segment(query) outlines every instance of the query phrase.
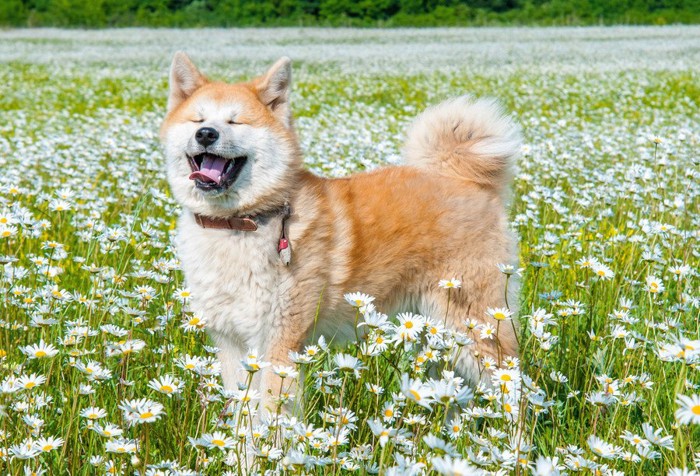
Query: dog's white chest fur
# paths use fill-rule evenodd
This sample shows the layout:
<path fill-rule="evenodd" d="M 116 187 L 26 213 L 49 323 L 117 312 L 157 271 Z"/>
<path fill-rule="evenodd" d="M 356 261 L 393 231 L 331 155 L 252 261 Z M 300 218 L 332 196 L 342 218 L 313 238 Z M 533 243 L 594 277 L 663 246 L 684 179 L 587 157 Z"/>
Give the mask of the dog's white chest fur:
<path fill-rule="evenodd" d="M 278 325 L 285 299 L 282 286 L 286 271 L 281 263 L 276 247 L 280 224 L 276 219 L 260 225 L 257 231 L 238 231 L 202 228 L 195 222 L 191 213 L 185 212 L 180 219 L 177 240 L 177 247 L 188 286 L 192 293 L 192 310 L 203 317 L 209 330 L 234 340 L 247 347 L 263 347 L 270 332 Z"/>

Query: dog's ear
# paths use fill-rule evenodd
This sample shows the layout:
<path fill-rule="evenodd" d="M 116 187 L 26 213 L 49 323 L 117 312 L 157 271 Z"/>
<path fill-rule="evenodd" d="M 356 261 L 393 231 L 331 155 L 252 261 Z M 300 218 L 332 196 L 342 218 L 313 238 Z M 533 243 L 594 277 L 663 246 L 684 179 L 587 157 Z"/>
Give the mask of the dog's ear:
<path fill-rule="evenodd" d="M 291 111 L 289 102 L 289 98 L 291 79 L 291 60 L 287 57 L 282 57 L 262 76 L 256 79 L 254 83 L 259 98 L 286 127 L 290 127 L 291 121 Z"/>
<path fill-rule="evenodd" d="M 208 82 L 206 77 L 200 73 L 185 52 L 179 51 L 174 56 L 170 71 L 170 89 L 167 107 L 169 113 L 195 92 L 199 88 Z"/>

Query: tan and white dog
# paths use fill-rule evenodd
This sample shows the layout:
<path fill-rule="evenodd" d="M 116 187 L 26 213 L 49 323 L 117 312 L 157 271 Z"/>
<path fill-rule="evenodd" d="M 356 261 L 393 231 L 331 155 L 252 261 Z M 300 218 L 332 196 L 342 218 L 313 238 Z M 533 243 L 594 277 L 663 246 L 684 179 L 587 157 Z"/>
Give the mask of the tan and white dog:
<path fill-rule="evenodd" d="M 504 307 L 505 278 L 496 264 L 513 262 L 515 247 L 507 228 L 506 203 L 510 179 L 510 169 L 521 148 L 520 130 L 494 101 L 458 97 L 424 111 L 409 129 L 404 151 L 406 165 L 388 167 L 339 179 L 322 178 L 304 169 L 290 110 L 291 61 L 283 57 L 264 75 L 246 83 L 229 84 L 207 80 L 184 53 L 176 53 L 172 64 L 167 114 L 160 132 L 167 156 L 167 174 L 174 196 L 183 208 L 178 227 L 177 246 L 185 277 L 193 296 L 192 309 L 204 317 L 208 330 L 218 348 L 225 388 L 233 389 L 246 379 L 240 363 L 249 348 L 258 349 L 272 364 L 288 364 L 288 352 L 301 350 L 313 333 L 337 340 L 354 335 L 355 311 L 343 299 L 346 292 L 361 291 L 376 297 L 375 306 L 385 312 L 410 310 L 443 319 L 448 308 L 448 293 L 438 287 L 438 280 L 455 276 L 463 282 L 461 290 L 451 293 L 447 325 L 463 331 L 465 319 L 496 322 L 485 314 L 488 307 Z M 497 340 L 481 340 L 463 354 L 456 370 L 472 382 L 480 380 L 478 357 L 517 356 L 517 341 L 511 325 L 501 326 Z M 264 369 L 260 389 L 280 388 L 275 374 Z"/>

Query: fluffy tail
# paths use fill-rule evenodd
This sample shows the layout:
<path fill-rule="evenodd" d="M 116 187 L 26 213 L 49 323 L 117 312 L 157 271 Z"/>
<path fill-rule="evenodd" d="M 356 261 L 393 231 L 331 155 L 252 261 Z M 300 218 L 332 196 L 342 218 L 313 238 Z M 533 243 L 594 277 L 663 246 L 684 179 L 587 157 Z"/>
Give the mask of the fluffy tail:
<path fill-rule="evenodd" d="M 450 99 L 428 109 L 418 116 L 409 129 L 404 147 L 404 155 L 407 165 L 428 169 L 432 172 L 436 172 L 460 177 L 485 186 L 491 187 L 500 192 L 505 190 L 510 179 L 512 165 L 521 152 L 521 139 L 519 126 L 505 114 L 499 104 L 493 99 L 474 99 L 468 96 L 461 97 Z"/>

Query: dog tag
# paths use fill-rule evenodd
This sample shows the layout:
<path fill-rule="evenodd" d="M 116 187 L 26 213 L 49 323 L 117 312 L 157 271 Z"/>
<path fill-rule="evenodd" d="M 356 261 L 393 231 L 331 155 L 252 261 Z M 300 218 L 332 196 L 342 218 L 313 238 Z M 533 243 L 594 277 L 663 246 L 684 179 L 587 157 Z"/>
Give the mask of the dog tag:
<path fill-rule="evenodd" d="M 285 238 L 281 238 L 278 245 L 278 252 L 281 260 L 285 265 L 289 265 L 291 258 L 291 249 L 288 240 Z"/>

